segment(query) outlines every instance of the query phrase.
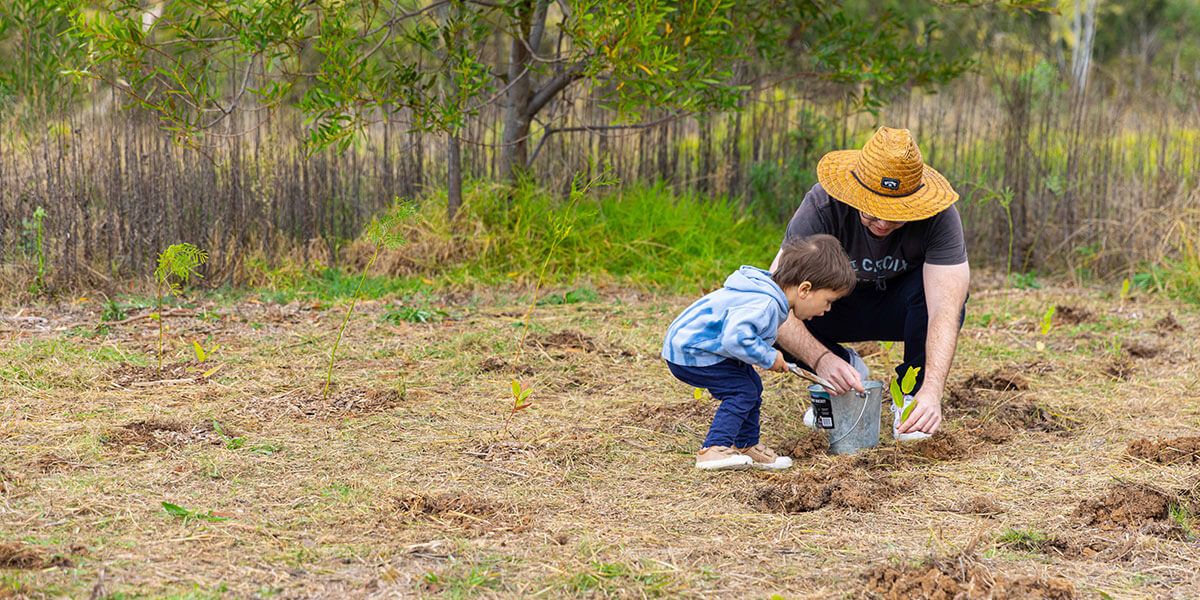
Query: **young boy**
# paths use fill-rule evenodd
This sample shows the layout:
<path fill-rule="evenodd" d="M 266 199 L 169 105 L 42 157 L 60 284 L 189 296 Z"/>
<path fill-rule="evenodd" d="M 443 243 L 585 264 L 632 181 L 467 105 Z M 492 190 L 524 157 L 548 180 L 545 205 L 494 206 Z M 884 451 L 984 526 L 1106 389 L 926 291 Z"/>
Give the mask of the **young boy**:
<path fill-rule="evenodd" d="M 786 319 L 789 310 L 801 320 L 824 314 L 835 300 L 850 292 L 856 283 L 854 270 L 836 237 L 822 234 L 785 241 L 774 273 L 745 265 L 726 279 L 723 287 L 699 299 L 676 318 L 667 332 L 662 353 L 672 374 L 684 383 L 708 390 L 720 403 L 695 464 L 698 469 L 764 468 L 781 470 L 792 465 L 791 458 L 778 455 L 759 441 L 759 415 L 763 385 L 753 366 L 780 372 L 789 370 L 783 356 L 773 348 L 779 327 Z"/>

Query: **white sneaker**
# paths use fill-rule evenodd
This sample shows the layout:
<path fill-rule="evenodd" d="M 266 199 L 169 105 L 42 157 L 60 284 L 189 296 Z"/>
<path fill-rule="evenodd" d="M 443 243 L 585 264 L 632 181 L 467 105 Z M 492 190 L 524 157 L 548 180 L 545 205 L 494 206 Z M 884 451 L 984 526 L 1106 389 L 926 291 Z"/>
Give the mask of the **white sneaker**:
<path fill-rule="evenodd" d="M 738 469 L 749 468 L 754 461 L 751 457 L 740 453 L 734 448 L 722 446 L 712 446 L 704 448 L 697 453 L 695 468 L 705 470 Z"/>
<path fill-rule="evenodd" d="M 889 403 L 893 414 L 893 436 L 896 441 L 911 441 L 923 439 L 931 437 L 931 434 L 920 431 L 914 431 L 906 433 L 899 433 L 898 429 L 903 422 L 902 416 L 907 408 L 915 401 L 913 395 L 905 395 L 903 398 L 903 405 L 898 407 L 893 403 Z"/>

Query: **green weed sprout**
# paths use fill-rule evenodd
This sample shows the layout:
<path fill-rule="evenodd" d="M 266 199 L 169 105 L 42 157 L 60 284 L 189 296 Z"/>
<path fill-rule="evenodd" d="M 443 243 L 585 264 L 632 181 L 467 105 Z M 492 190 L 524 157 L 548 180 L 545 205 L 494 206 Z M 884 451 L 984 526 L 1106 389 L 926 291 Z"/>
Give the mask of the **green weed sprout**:
<path fill-rule="evenodd" d="M 164 501 L 160 503 L 166 513 L 174 517 L 182 519 L 185 524 L 192 521 L 203 520 L 214 522 L 224 521 L 229 518 L 219 515 L 210 510 L 206 512 L 202 513 L 197 510 L 188 509 L 175 504 Z"/>
<path fill-rule="evenodd" d="M 344 332 L 355 306 L 363 284 L 370 268 L 383 249 L 398 249 L 407 243 L 402 226 L 417 212 L 412 204 L 398 203 L 386 214 L 372 218 L 365 232 L 365 237 L 374 247 L 374 251 L 363 271 L 358 284 L 352 297 L 350 306 L 340 327 L 331 350 L 326 380 L 323 393 L 323 401 L 327 400 L 331 381 L 335 356 Z"/>
<path fill-rule="evenodd" d="M 206 262 L 208 254 L 189 243 L 173 244 L 163 252 L 159 254 L 157 266 L 154 275 L 157 286 L 157 300 L 158 310 L 156 317 L 159 322 L 159 337 L 158 370 L 162 372 L 164 331 L 163 316 L 163 295 L 164 287 L 168 295 L 177 295 L 181 290 L 179 282 L 185 283 L 190 281 L 191 276 L 202 277 L 195 269 Z"/>
<path fill-rule="evenodd" d="M 894 404 L 897 408 L 902 407 L 904 403 L 903 396 L 912 393 L 916 383 L 916 378 L 921 368 L 919 367 L 909 367 L 901 382 L 899 379 L 893 379 L 890 386 L 890 393 Z M 906 420 L 917 403 L 913 402 L 902 412 L 901 419 L 902 424 Z"/>

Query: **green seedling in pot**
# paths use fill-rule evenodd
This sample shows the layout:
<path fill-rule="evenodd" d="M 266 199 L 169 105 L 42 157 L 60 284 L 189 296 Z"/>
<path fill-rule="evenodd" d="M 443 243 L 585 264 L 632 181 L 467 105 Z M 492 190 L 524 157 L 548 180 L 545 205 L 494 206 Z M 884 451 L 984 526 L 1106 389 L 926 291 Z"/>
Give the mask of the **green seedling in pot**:
<path fill-rule="evenodd" d="M 897 379 L 893 379 L 890 386 L 890 393 L 895 407 L 899 408 L 904 405 L 904 396 L 912 393 L 915 387 L 917 375 L 921 369 L 920 367 L 909 367 L 902 380 Z M 913 402 L 905 409 L 901 416 L 900 422 L 903 423 L 908 417 L 917 403 Z"/>
<path fill-rule="evenodd" d="M 159 321 L 159 335 L 158 370 L 162 372 L 164 328 L 163 317 L 163 296 L 164 288 L 168 295 L 176 295 L 182 291 L 178 282 L 187 283 L 192 276 L 202 277 L 195 269 L 205 263 L 208 257 L 207 253 L 188 243 L 170 245 L 165 251 L 159 254 L 157 266 L 154 275 L 157 286 L 157 298 L 158 312 L 153 316 Z"/>

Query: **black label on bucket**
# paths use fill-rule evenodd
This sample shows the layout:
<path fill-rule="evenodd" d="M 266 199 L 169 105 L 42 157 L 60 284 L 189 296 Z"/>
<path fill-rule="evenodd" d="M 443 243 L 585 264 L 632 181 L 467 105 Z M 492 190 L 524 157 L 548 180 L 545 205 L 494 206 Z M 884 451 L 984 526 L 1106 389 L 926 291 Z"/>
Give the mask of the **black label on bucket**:
<path fill-rule="evenodd" d="M 834 429 L 832 405 L 828 392 L 810 392 L 810 393 L 815 425 L 825 429 Z"/>

